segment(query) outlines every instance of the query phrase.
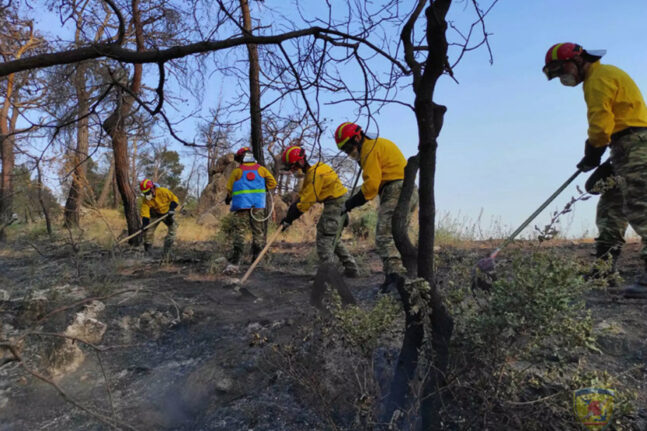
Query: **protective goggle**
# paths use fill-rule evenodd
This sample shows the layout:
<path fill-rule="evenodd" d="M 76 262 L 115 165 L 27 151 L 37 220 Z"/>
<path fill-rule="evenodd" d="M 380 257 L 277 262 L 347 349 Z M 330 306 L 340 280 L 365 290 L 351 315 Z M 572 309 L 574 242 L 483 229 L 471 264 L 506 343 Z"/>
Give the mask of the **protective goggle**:
<path fill-rule="evenodd" d="M 564 74 L 564 67 L 568 60 L 554 60 L 544 66 L 542 70 L 549 80 Z"/>
<path fill-rule="evenodd" d="M 152 193 L 152 189 L 150 189 L 147 191 L 141 193 L 145 196 L 151 195 Z"/>

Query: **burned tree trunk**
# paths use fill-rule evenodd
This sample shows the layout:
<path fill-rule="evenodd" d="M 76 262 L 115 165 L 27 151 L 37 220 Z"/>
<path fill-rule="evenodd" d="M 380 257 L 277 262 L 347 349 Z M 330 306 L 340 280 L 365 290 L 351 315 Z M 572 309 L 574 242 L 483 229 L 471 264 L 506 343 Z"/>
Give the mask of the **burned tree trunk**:
<path fill-rule="evenodd" d="M 447 67 L 446 15 L 452 0 L 439 0 L 433 1 L 419 0 L 417 6 L 404 27 L 401 36 L 404 46 L 405 58 L 412 71 L 415 97 L 414 109 L 418 126 L 419 142 L 418 158 L 420 177 L 419 243 L 417 253 L 417 274 L 428 283 L 429 291 L 423 292 L 414 285 L 406 286 L 402 279 L 398 286 L 405 311 L 406 320 L 405 333 L 390 393 L 385 402 L 382 418 L 389 422 L 397 410 L 406 411 L 410 380 L 415 374 L 425 336 L 431 340 L 431 350 L 427 355 L 432 367 L 426 373 L 420 410 L 422 421 L 422 429 L 440 429 L 440 389 L 443 385 L 449 359 L 449 343 L 453 329 L 453 321 L 443 303 L 436 284 L 434 269 L 435 209 L 435 181 L 437 138 L 441 129 L 446 108 L 433 102 L 435 84 Z M 392 226 L 397 247 L 403 254 L 405 265 L 411 269 L 412 248 L 408 242 L 402 218 L 406 215 L 416 173 L 415 159 L 411 158 L 405 173 L 405 181 Z M 426 35 L 429 53 L 423 64 L 416 61 L 414 54 L 413 27 L 424 8 L 426 17 Z M 423 301 L 414 305 L 413 300 Z"/>
<path fill-rule="evenodd" d="M 128 142 L 124 122 L 124 118 L 129 112 L 133 102 L 131 97 L 127 96 L 122 97 L 121 93 L 118 98 L 122 101 L 118 103 L 115 112 L 103 123 L 103 127 L 112 139 L 113 152 L 114 156 L 115 176 L 117 187 L 122 199 L 129 234 L 136 232 L 141 226 L 137 211 L 136 196 L 131 184 L 130 185 L 129 165 L 130 159 L 128 153 Z M 133 80 L 141 78 L 141 64 L 134 67 L 136 71 Z M 131 246 L 139 243 L 139 237 L 134 237 L 130 242 Z M 137 73 L 137 68 L 140 68 L 140 74 Z"/>
<path fill-rule="evenodd" d="M 52 236 L 51 218 L 46 204 L 44 199 L 43 192 L 44 185 L 42 181 L 42 176 L 40 164 L 37 161 L 36 165 L 37 173 L 38 199 L 46 222 L 46 227 L 48 235 Z"/>
<path fill-rule="evenodd" d="M 260 69 L 257 45 L 253 44 L 247 44 L 249 64 L 250 105 L 251 142 L 254 155 L 256 159 L 261 165 L 265 165 L 263 151 L 262 123 L 261 108 L 261 96 L 259 75 Z M 247 34 L 252 35 L 252 24 L 248 0 L 240 0 L 243 18 L 243 26 Z"/>
<path fill-rule="evenodd" d="M 418 251 L 409 238 L 408 231 L 407 220 L 409 216 L 410 201 L 415 188 L 415 180 L 419 167 L 419 156 L 409 157 L 405 170 L 405 175 L 403 185 L 397 206 L 392 219 L 392 230 L 396 246 L 401 254 L 403 263 L 409 276 L 414 276 L 417 274 L 418 260 Z"/>
<path fill-rule="evenodd" d="M 112 187 L 114 175 L 114 156 L 111 160 L 109 169 L 104 181 L 97 204 L 97 208 L 103 208 L 106 204 L 108 196 Z"/>
<path fill-rule="evenodd" d="M 80 63 L 75 73 L 74 83 L 77 100 L 77 144 L 72 158 L 73 168 L 72 182 L 65 207 L 64 227 L 71 227 L 78 226 L 80 221 L 80 210 L 83 199 L 84 190 L 87 184 L 86 173 L 87 168 L 86 161 L 88 156 L 89 138 L 89 123 L 88 119 L 89 107 L 89 96 L 86 86 L 86 81 L 87 63 Z"/>
<path fill-rule="evenodd" d="M 9 81 L 7 93 L 7 97 L 0 112 L 0 156 L 2 159 L 2 169 L 0 177 L 0 224 L 9 223 L 13 222 L 13 197 L 14 193 L 13 182 L 13 173 L 15 166 L 15 135 L 12 134 L 15 130 L 17 120 L 19 113 L 18 109 L 14 108 L 9 119 L 9 108 L 11 104 L 11 98 L 16 96 L 11 91 L 13 84 L 13 75 L 11 75 Z M 3 229 L 0 233 L 0 241 L 4 241 L 6 237 Z"/>
<path fill-rule="evenodd" d="M 129 234 L 133 234 L 142 227 L 137 211 L 136 195 L 130 183 L 129 168 L 128 141 L 125 126 L 125 121 L 130 112 L 135 100 L 131 94 L 138 94 L 141 86 L 142 74 L 142 64 L 135 64 L 133 76 L 129 87 L 130 95 L 120 90 L 117 96 L 117 105 L 115 111 L 103 122 L 103 129 L 111 136 L 114 156 L 115 176 L 118 189 L 122 199 Z M 133 23 L 135 31 L 135 36 L 138 53 L 144 51 L 143 25 L 139 8 L 138 0 L 132 0 Z M 140 236 L 135 236 L 128 242 L 132 245 L 140 244 Z"/>
<path fill-rule="evenodd" d="M 8 223 L 11 220 L 13 212 L 13 189 L 12 176 L 15 160 L 13 145 L 13 136 L 8 136 L 3 130 L 0 139 L 0 150 L 2 161 L 2 168 L 0 186 L 0 224 Z M 0 240 L 5 241 L 4 230 L 0 232 Z"/>

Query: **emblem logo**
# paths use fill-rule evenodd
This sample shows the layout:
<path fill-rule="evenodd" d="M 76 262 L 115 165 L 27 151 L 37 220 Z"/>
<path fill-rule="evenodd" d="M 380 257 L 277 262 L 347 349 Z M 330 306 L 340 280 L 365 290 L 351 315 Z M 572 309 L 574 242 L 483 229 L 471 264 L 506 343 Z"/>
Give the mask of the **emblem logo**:
<path fill-rule="evenodd" d="M 599 388 L 584 388 L 574 391 L 573 399 L 574 413 L 585 429 L 593 431 L 602 431 L 607 427 L 611 420 L 613 413 L 614 390 Z"/>

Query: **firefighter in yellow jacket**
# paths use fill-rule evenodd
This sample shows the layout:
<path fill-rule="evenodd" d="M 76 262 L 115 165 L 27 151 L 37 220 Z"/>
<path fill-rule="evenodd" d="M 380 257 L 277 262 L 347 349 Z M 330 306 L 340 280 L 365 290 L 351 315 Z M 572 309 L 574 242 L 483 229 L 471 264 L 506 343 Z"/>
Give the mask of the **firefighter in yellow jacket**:
<path fill-rule="evenodd" d="M 360 126 L 350 122 L 344 122 L 336 129 L 334 137 L 338 148 L 346 153 L 351 158 L 357 161 L 363 169 L 362 173 L 363 183 L 360 191 L 346 201 L 345 206 L 345 211 L 350 211 L 354 208 L 360 206 L 380 195 L 380 201 L 376 231 L 376 249 L 383 262 L 383 270 L 386 276 L 382 289 L 384 291 L 392 287 L 397 275 L 406 273 L 392 235 L 392 218 L 399 199 L 404 177 L 404 169 L 407 162 L 399 148 L 392 141 L 379 137 L 372 139 L 365 135 Z M 413 211 L 417 207 L 417 191 L 411 198 L 409 211 Z"/>
<path fill-rule="evenodd" d="M 292 204 L 288 210 L 287 214 L 281 222 L 283 229 L 287 227 L 316 203 L 323 203 L 324 207 L 322 214 L 317 224 L 316 245 L 317 252 L 320 262 L 333 262 L 335 254 L 345 267 L 344 274 L 349 277 L 357 277 L 359 273 L 357 264 L 340 239 L 342 225 L 347 219 L 346 215 L 342 216 L 347 190 L 340 181 L 336 172 L 327 164 L 320 162 L 311 166 L 307 161 L 305 150 L 299 146 L 289 146 L 282 154 L 282 162 L 294 175 L 303 177 L 303 184 L 299 192 L 299 201 Z"/>
<path fill-rule="evenodd" d="M 641 298 L 647 298 L 647 106 L 639 88 L 627 73 L 615 66 L 599 63 L 605 51 L 586 50 L 579 44 L 567 42 L 556 44 L 550 47 L 546 54 L 543 70 L 549 80 L 558 77 L 563 85 L 573 87 L 582 83 L 585 102 L 587 107 L 588 130 L 583 159 L 576 165 L 579 170 L 585 172 L 599 166 L 604 152 L 608 146 L 611 152 L 610 158 L 613 171 L 618 180 L 622 209 L 622 214 L 642 240 L 640 255 L 644 263 L 643 272 L 635 284 L 625 289 L 625 296 Z"/>
<path fill-rule="evenodd" d="M 277 184 L 271 173 L 264 167 L 256 163 L 250 147 L 244 147 L 238 150 L 233 159 L 241 164 L 232 171 L 226 187 L 227 191 L 226 204 L 230 205 L 232 228 L 233 252 L 229 261 L 235 265 L 239 265 L 244 249 L 244 234 L 248 226 L 252 229 L 252 257 L 254 261 L 265 245 L 264 221 L 266 217 L 266 191 L 275 188 Z"/>
<path fill-rule="evenodd" d="M 174 241 L 178 225 L 174 217 L 175 211 L 179 204 L 179 200 L 173 192 L 166 188 L 157 186 L 149 179 L 143 179 L 140 184 L 140 189 L 144 197 L 141 207 L 142 224 L 144 229 L 144 245 L 145 253 L 150 255 L 154 237 L 154 232 L 159 223 L 147 229 L 146 228 L 151 222 L 167 214 L 169 215 L 162 221 L 168 227 L 168 232 L 164 242 L 163 256 L 168 256 Z"/>

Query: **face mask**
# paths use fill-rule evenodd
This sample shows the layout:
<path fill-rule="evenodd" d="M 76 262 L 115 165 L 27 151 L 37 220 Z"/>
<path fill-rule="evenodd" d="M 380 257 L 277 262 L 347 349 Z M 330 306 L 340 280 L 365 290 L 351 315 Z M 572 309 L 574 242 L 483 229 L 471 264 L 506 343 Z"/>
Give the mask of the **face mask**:
<path fill-rule="evenodd" d="M 145 196 L 146 200 L 148 200 L 149 201 L 153 199 L 152 193 L 147 194 Z"/>
<path fill-rule="evenodd" d="M 255 162 L 255 159 L 252 153 L 246 152 L 243 158 L 243 162 L 246 163 L 251 163 Z"/>
<path fill-rule="evenodd" d="M 360 153 L 358 148 L 354 148 L 352 152 L 348 155 L 349 157 L 350 158 L 356 161 L 359 161 L 360 159 Z"/>
<path fill-rule="evenodd" d="M 572 87 L 576 86 L 578 83 L 577 79 L 571 74 L 566 74 L 558 76 L 562 85 Z"/>
<path fill-rule="evenodd" d="M 292 175 L 296 178 L 302 178 L 306 175 L 305 174 L 301 169 L 299 169 L 291 171 Z"/>

